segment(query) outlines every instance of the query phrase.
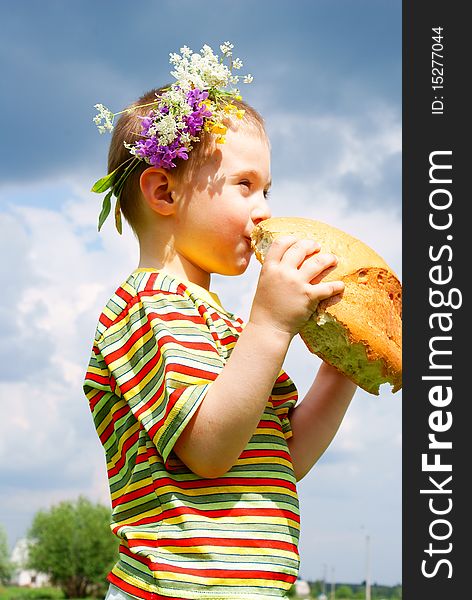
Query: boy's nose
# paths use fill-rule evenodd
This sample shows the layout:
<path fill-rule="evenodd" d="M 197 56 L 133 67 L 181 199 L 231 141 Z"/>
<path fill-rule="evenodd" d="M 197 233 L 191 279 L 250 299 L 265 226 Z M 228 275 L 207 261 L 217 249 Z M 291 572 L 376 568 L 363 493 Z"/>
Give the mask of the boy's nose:
<path fill-rule="evenodd" d="M 262 221 L 267 219 L 271 217 L 271 211 L 265 198 L 259 202 L 253 209 L 251 214 L 251 218 L 255 226 Z"/>

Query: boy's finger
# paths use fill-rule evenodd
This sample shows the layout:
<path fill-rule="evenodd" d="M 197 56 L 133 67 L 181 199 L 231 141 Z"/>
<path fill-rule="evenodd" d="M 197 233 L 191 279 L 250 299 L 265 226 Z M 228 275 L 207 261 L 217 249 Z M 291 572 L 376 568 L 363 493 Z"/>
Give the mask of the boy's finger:
<path fill-rule="evenodd" d="M 311 293 L 314 300 L 321 301 L 343 292 L 345 287 L 344 282 L 340 281 L 332 281 L 328 282 L 321 282 L 312 286 Z"/>
<path fill-rule="evenodd" d="M 291 267 L 299 268 L 307 257 L 315 253 L 319 252 L 320 248 L 319 244 L 313 240 L 309 239 L 300 239 L 288 248 L 280 261 Z"/>
<path fill-rule="evenodd" d="M 265 263 L 273 261 L 278 263 L 284 255 L 287 249 L 298 241 L 298 238 L 295 236 L 280 236 L 275 239 L 272 243 L 267 253 L 264 261 Z"/>
<path fill-rule="evenodd" d="M 324 277 L 336 267 L 338 261 L 336 255 L 329 253 L 321 253 L 310 257 L 305 260 L 300 268 L 300 272 L 303 273 L 309 283 L 316 283 Z"/>

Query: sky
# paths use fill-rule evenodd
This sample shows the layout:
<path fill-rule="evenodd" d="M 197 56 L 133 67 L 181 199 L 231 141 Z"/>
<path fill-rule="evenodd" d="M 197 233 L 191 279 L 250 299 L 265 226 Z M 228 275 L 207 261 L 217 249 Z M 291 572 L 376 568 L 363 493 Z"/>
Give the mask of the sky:
<path fill-rule="evenodd" d="M 99 136 L 92 120 L 97 101 L 117 111 L 149 89 L 170 82 L 168 55 L 185 44 L 197 51 L 206 43 L 218 51 L 219 44 L 229 39 L 255 81 L 244 89 L 244 98 L 264 116 L 272 147 L 272 186 L 270 204 L 273 216 L 300 216 L 324 221 L 358 237 L 378 252 L 401 278 L 401 0 L 207 0 L 204 4 L 185 0 L 141 0 L 132 4 L 123 0 L 18 0 L 0 3 L 0 67 L 3 79 L 0 115 L 2 142 L 0 166 L 0 274 L 3 282 L 0 309 L 0 522 L 6 529 L 11 546 L 26 533 L 36 510 L 82 495 L 109 504 L 104 456 L 81 388 L 98 316 L 109 296 L 138 264 L 137 244 L 128 227 L 121 238 L 108 221 L 99 235 L 96 225 L 102 199 L 90 193 L 91 184 L 105 173 L 109 137 Z M 401 392 L 394 394 L 384 385 L 378 397 L 358 390 L 336 437 L 316 466 L 298 485 L 301 506 L 300 577 L 358 583 L 365 579 L 368 562 L 372 581 L 393 586 L 401 581 Z M 247 319 L 261 266 L 254 259 L 245 274 L 235 277 L 212 276 L 212 287 L 227 308 Z M 308 390 L 320 363 L 296 336 L 283 366 L 297 385 L 301 399 Z"/>

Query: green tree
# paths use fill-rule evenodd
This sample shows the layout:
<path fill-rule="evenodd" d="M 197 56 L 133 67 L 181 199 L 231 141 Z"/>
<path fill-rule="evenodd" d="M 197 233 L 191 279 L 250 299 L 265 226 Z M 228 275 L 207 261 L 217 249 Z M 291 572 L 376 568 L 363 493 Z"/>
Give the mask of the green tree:
<path fill-rule="evenodd" d="M 343 599 L 349 599 L 353 597 L 353 591 L 351 587 L 347 585 L 343 584 L 336 588 L 336 598 Z"/>
<path fill-rule="evenodd" d="M 338 586 L 336 589 L 336 598 L 342 599 L 347 598 L 352 598 L 352 588 L 348 585 L 343 584 L 343 585 Z"/>
<path fill-rule="evenodd" d="M 30 544 L 28 566 L 32 569 L 49 574 L 52 584 L 59 586 L 68 598 L 81 598 L 91 594 L 102 595 L 106 586 L 106 576 L 117 558 L 117 544 L 109 528 L 110 510 L 105 506 L 92 503 L 84 497 L 80 497 L 75 501 L 64 501 L 46 511 L 39 511 L 35 516 L 28 534 Z"/>
<path fill-rule="evenodd" d="M 9 583 L 13 570 L 13 566 L 10 560 L 6 533 L 2 525 L 0 525 L 0 584 L 5 585 Z"/>

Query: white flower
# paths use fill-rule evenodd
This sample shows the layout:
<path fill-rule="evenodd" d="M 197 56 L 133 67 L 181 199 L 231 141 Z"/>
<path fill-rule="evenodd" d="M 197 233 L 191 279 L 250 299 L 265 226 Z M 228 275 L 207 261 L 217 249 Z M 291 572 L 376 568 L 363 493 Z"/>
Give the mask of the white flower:
<path fill-rule="evenodd" d="M 181 140 L 184 145 L 190 144 L 190 143 L 192 140 L 190 134 L 186 133 L 182 133 L 181 136 Z"/>
<path fill-rule="evenodd" d="M 155 123 L 154 127 L 158 135 L 159 139 L 159 144 L 165 146 L 169 145 L 175 139 L 178 127 L 175 117 L 170 114 L 165 115 L 160 115 L 160 117 Z"/>
<path fill-rule="evenodd" d="M 243 81 L 245 84 L 249 84 L 252 83 L 254 78 L 253 77 L 251 74 L 247 74 L 246 76 L 245 74 Z"/>
<path fill-rule="evenodd" d="M 124 140 L 124 145 L 129 151 L 132 155 L 136 155 L 137 150 L 136 149 L 134 145 L 130 144 L 125 141 Z"/>
<path fill-rule="evenodd" d="M 228 41 L 226 42 L 224 42 L 220 47 L 221 52 L 227 57 L 230 57 L 232 54 L 232 50 L 234 47 L 235 46 Z"/>
<path fill-rule="evenodd" d="M 181 53 L 184 58 L 189 58 L 192 54 L 192 50 L 188 47 L 185 44 L 180 50 Z"/>
<path fill-rule="evenodd" d="M 172 64 L 177 65 L 182 59 L 180 55 L 176 53 L 170 53 L 169 55 L 170 57 L 169 62 Z"/>
<path fill-rule="evenodd" d="M 201 52 L 203 57 L 210 56 L 214 56 L 212 48 L 209 45 L 205 44 L 202 48 Z"/>
<path fill-rule="evenodd" d="M 102 134 L 108 131 L 113 131 L 113 126 L 114 114 L 102 104 L 98 103 L 93 107 L 97 109 L 98 113 L 93 119 L 93 121 L 97 126 L 99 133 Z"/>
<path fill-rule="evenodd" d="M 239 70 L 243 65 L 243 62 L 238 58 L 236 58 L 232 63 L 232 67 L 235 69 Z"/>

